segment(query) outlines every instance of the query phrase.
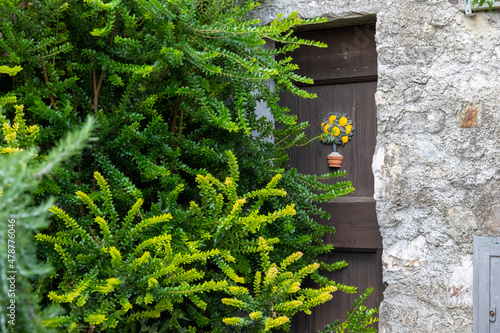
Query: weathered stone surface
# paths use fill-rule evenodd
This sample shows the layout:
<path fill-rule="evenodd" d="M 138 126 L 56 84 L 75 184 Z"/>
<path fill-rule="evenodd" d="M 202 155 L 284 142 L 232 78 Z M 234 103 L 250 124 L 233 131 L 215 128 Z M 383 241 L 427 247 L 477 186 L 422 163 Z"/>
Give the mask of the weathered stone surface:
<path fill-rule="evenodd" d="M 383 265 L 386 288 L 380 312 L 380 332 L 472 332 L 472 244 L 474 235 L 487 236 L 500 236 L 500 92 L 500 12 L 482 12 L 472 17 L 466 16 L 446 0 L 271 0 L 256 13 L 265 24 L 278 14 L 296 11 L 304 18 L 327 17 L 333 26 L 346 25 L 376 19 L 376 37 L 378 56 L 378 89 L 375 96 L 377 108 L 378 129 L 377 144 L 372 166 L 375 178 L 374 198 L 377 202 L 377 213 L 384 244 Z"/>

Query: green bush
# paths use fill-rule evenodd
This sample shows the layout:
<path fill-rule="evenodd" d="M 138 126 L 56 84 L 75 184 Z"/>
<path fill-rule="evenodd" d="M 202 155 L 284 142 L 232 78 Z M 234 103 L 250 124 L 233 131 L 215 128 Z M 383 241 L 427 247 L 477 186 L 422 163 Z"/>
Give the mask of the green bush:
<path fill-rule="evenodd" d="M 68 315 L 45 321 L 48 327 L 59 327 L 66 326 L 68 330 L 77 332 L 99 325 L 97 329 L 118 332 L 129 331 L 139 323 L 146 324 L 144 319 L 157 318 L 164 312 L 173 309 L 186 298 L 192 300 L 194 305 L 202 308 L 206 307 L 206 303 L 201 300 L 198 295 L 208 291 L 224 289 L 227 285 L 226 280 L 195 282 L 205 277 L 203 272 L 191 267 L 196 261 L 203 261 L 220 254 L 219 250 L 200 251 L 194 243 L 183 253 L 171 247 L 172 237 L 161 225 L 168 223 L 173 217 L 169 214 L 140 219 L 143 199 L 138 199 L 127 214 L 121 220 L 115 209 L 109 187 L 102 175 L 96 172 L 94 176 L 101 191 L 92 193 L 93 198 L 82 192 L 77 192 L 76 196 L 90 211 L 95 219 L 89 221 L 85 218 L 76 221 L 59 208 L 54 206 L 49 210 L 65 223 L 66 229 L 53 235 L 41 234 L 36 235 L 37 240 L 51 244 L 53 251 L 47 251 L 52 262 L 56 264 L 57 271 L 61 276 L 58 290 L 49 292 L 47 297 L 55 303 L 67 303 L 72 306 Z M 100 207 L 96 204 L 97 200 L 102 201 Z"/>
<path fill-rule="evenodd" d="M 326 46 L 321 43 L 298 39 L 292 34 L 295 26 L 324 21 L 299 19 L 296 13 L 263 26 L 247 14 L 259 4 L 253 2 L 189 0 L 36 1 L 4 0 L 0 12 L 0 104 L 23 104 L 27 126 L 40 125 L 37 136 L 24 138 L 40 149 L 36 161 L 50 160 L 54 142 L 81 128 L 90 114 L 97 120 L 96 141 L 79 155 L 69 158 L 49 176 L 42 177 L 32 195 L 36 203 L 56 195 L 58 209 L 52 209 L 67 225 L 55 219 L 40 237 L 40 255 L 49 259 L 57 268 L 50 278 L 40 278 L 33 284 L 44 296 L 44 306 L 73 294 L 75 302 L 105 294 L 91 288 L 113 288 L 119 297 L 97 309 L 88 302 L 76 308 L 67 302 L 61 304 L 68 311 L 67 318 L 54 319 L 51 325 L 88 325 L 89 330 L 122 325 L 148 330 L 228 331 L 228 324 L 244 331 L 287 327 L 285 320 L 265 322 L 290 315 L 295 311 L 306 311 L 317 303 L 301 293 L 283 294 L 273 301 L 268 297 L 278 285 L 298 282 L 307 275 L 320 284 L 317 297 L 336 288 L 346 291 L 354 289 L 327 280 L 310 267 L 332 270 L 345 267 L 345 261 L 329 265 L 316 262 L 317 255 L 332 250 L 322 240 L 324 234 L 335 231 L 314 221 L 313 215 L 328 216 L 315 205 L 354 191 L 349 181 L 340 181 L 326 186 L 324 180 L 346 176 L 342 171 L 320 177 L 304 175 L 286 167 L 288 147 L 307 142 L 303 131 L 309 124 L 300 123 L 279 104 L 279 91 L 286 90 L 305 98 L 316 97 L 293 86 L 292 81 L 311 83 L 310 79 L 295 75 L 290 56 L 278 61 L 275 56 L 305 45 Z M 129 262 L 120 267 L 110 253 L 102 251 L 97 239 L 120 251 L 123 260 L 133 260 L 133 250 L 143 242 L 169 234 L 171 250 L 183 257 L 203 252 L 209 256 L 180 266 L 176 274 L 193 269 L 204 273 L 203 281 L 227 287 L 198 294 L 182 294 L 191 301 L 179 303 L 172 298 L 156 296 L 155 307 L 165 299 L 173 305 L 155 321 L 148 317 L 132 317 L 138 313 L 156 310 L 150 304 L 143 304 L 148 289 L 134 289 L 134 296 L 119 294 L 124 290 L 141 285 L 142 277 L 133 274 L 127 281 L 117 276 L 132 268 Z M 254 289 L 258 270 L 264 282 L 272 267 L 280 271 L 258 295 L 252 292 L 240 294 L 242 303 L 222 300 L 236 297 L 228 287 Z M 173 216 L 134 235 L 127 245 L 114 238 L 156 217 Z M 264 103 L 273 115 L 273 120 L 258 116 L 255 111 L 258 103 Z M 106 233 L 94 219 L 99 216 L 106 221 L 111 234 Z M 133 220 L 130 216 L 130 225 L 122 226 L 132 207 L 138 207 Z M 122 313 L 125 298 L 133 307 L 129 314 Z M 279 42 L 279 48 L 262 48 L 267 41 Z M 81 203 L 83 193 L 88 193 L 86 204 L 96 208 L 84 208 Z M 75 254 L 82 245 L 87 252 L 86 257 Z M 14 120 L 13 108 L 8 108 L 5 117 Z M 176 284 L 161 283 L 162 288 L 177 288 Z M 288 304 L 277 311 L 275 301 Z M 88 287 L 75 295 L 74 287 Z M 283 190 L 275 189 L 279 176 Z M 136 324 L 121 318 L 137 318 Z M 228 185 L 218 179 L 230 179 Z"/>
<path fill-rule="evenodd" d="M 219 291 L 230 294 L 218 302 L 248 312 L 248 317 L 234 317 L 221 319 L 226 324 L 261 332 L 289 325 L 290 319 L 297 311 L 310 312 L 310 308 L 331 299 L 335 286 L 301 289 L 302 280 L 320 268 L 317 263 L 307 265 L 294 273 L 286 269 L 303 255 L 299 252 L 292 254 L 279 265 L 270 262 L 269 255 L 278 239 L 250 238 L 261 228 L 279 218 L 296 214 L 292 204 L 269 214 L 260 214 L 259 209 L 267 197 L 287 195 L 284 191 L 275 188 L 280 177 L 276 176 L 265 188 L 238 197 L 236 187 L 239 174 L 234 156 L 228 152 L 230 159 L 230 176 L 223 182 L 210 175 L 196 177 L 203 200 L 199 203 L 191 202 L 185 214 L 190 217 L 188 221 L 176 222 L 176 217 L 169 214 L 148 217 L 148 212 L 141 212 L 142 199 L 138 199 L 127 214 L 121 218 L 116 211 L 109 186 L 100 173 L 94 173 L 100 191 L 88 195 L 80 191 L 75 194 L 93 215 L 92 221 L 85 217 L 76 221 L 55 205 L 50 211 L 65 223 L 66 229 L 53 235 L 37 234 L 37 240 L 53 245 L 53 251 L 48 251 L 50 261 L 54 263 L 60 276 L 58 291 L 50 291 L 47 297 L 56 303 L 67 303 L 71 305 L 68 315 L 45 321 L 48 327 L 66 327 L 71 333 L 94 327 L 100 331 L 117 332 L 134 331 L 144 326 L 150 331 L 177 331 L 184 328 L 179 321 L 188 316 L 197 323 L 188 325 L 189 330 L 206 326 L 211 322 L 203 314 L 208 304 L 203 298 L 204 293 Z M 238 262 L 234 253 L 254 254 L 255 259 L 260 258 L 260 270 L 246 278 L 239 275 Z"/>

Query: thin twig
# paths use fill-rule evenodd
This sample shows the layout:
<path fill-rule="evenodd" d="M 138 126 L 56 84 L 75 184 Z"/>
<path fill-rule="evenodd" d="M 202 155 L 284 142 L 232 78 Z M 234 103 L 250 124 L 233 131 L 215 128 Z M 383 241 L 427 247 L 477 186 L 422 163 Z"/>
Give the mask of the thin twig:
<path fill-rule="evenodd" d="M 180 102 L 177 100 L 174 106 L 174 112 L 173 119 L 171 127 L 171 133 L 174 135 L 177 122 L 178 113 L 179 107 Z M 172 173 L 174 168 L 174 163 L 172 162 L 170 169 L 170 173 Z M 180 136 L 182 128 L 182 118 L 181 120 L 181 124 L 179 132 L 179 139 L 180 137 Z M 177 141 L 176 148 L 174 149 L 177 149 L 179 145 Z M 181 110 L 181 117 L 183 116 L 183 112 Z"/>
<path fill-rule="evenodd" d="M 49 90 L 49 96 L 51 103 L 53 109 L 56 110 L 56 105 L 55 100 L 51 92 L 50 91 L 48 74 L 47 71 L 45 61 L 44 59 L 41 59 L 41 62 L 44 76 L 44 80 L 46 85 Z"/>
<path fill-rule="evenodd" d="M 184 113 L 182 112 L 185 110 L 181 109 L 180 122 L 179 128 L 178 139 L 180 139 L 182 133 L 183 127 L 183 117 Z M 179 144 L 177 142 L 177 148 Z"/>
<path fill-rule="evenodd" d="M 92 71 L 92 78 L 93 84 L 94 96 L 95 94 L 97 85 L 96 80 L 96 75 L 95 68 L 93 68 Z"/>
<path fill-rule="evenodd" d="M 173 121 L 171 127 L 171 133 L 174 133 L 175 131 L 177 120 L 178 111 L 179 107 L 179 101 L 177 100 L 174 106 L 174 110 Z"/>
<path fill-rule="evenodd" d="M 59 53 L 61 53 L 70 49 L 72 48 L 70 47 L 67 48 L 58 50 L 58 51 L 52 53 L 47 55 L 34 58 L 27 59 L 29 60 L 27 61 L 31 61 L 39 59 L 44 60 L 42 59 L 48 58 L 55 55 Z"/>
<path fill-rule="evenodd" d="M 116 14 L 116 18 L 114 23 L 113 32 L 111 37 L 110 46 L 112 46 L 113 45 L 116 32 L 117 28 L 118 21 L 120 18 L 120 14 L 118 11 Z"/>
<path fill-rule="evenodd" d="M 57 38 L 59 27 L 59 16 L 57 17 L 56 28 L 55 39 L 57 43 Z M 53 65 L 55 65 L 55 58 L 56 54 L 54 54 L 53 59 Z"/>
<path fill-rule="evenodd" d="M 103 82 L 104 70 L 102 70 L 100 76 L 99 81 L 97 85 L 97 87 L 94 92 L 94 109 L 95 115 L 97 118 L 98 104 L 98 98 L 102 83 Z M 95 81 L 94 83 L 94 88 L 95 86 Z"/>
<path fill-rule="evenodd" d="M 103 70 L 101 71 L 100 76 L 98 82 L 96 82 L 96 73 L 94 68 L 93 71 L 93 75 L 94 95 L 94 99 L 93 103 L 94 103 L 93 107 L 94 107 L 95 116 L 97 116 L 98 108 L 98 99 L 102 84 L 105 71 Z M 112 46 L 114 42 L 114 38 L 116 33 L 117 27 L 118 22 L 120 17 L 120 13 L 116 13 L 116 19 L 115 19 L 113 31 L 110 42 L 110 46 Z"/>

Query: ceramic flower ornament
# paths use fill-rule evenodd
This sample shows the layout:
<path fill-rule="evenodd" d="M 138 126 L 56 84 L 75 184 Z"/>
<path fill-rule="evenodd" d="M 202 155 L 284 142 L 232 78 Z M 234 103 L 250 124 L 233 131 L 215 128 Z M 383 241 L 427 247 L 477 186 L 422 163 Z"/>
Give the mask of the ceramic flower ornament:
<path fill-rule="evenodd" d="M 344 157 L 337 152 L 337 145 L 344 145 L 351 140 L 354 130 L 351 120 L 347 116 L 346 114 L 333 113 L 329 113 L 326 118 L 323 119 L 321 126 L 322 133 L 320 137 L 322 142 L 326 144 L 333 144 L 333 152 L 328 157 L 329 167 L 340 167 Z"/>

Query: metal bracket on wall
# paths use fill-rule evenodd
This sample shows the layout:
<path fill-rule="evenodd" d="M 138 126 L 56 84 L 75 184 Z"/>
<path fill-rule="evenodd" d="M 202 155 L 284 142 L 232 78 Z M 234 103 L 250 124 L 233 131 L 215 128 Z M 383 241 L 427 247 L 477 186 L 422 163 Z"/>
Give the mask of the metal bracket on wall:
<path fill-rule="evenodd" d="M 469 16 L 473 15 L 472 10 L 472 0 L 464 0 L 464 5 L 465 13 L 468 17 Z"/>
<path fill-rule="evenodd" d="M 489 3 L 485 3 L 481 6 L 474 8 L 473 4 L 473 0 L 464 0 L 458 2 L 458 9 L 463 12 L 468 16 L 472 16 L 475 15 L 475 12 L 480 11 L 488 11 L 490 8 L 488 4 Z M 497 0 L 497 2 L 493 3 L 491 8 L 492 10 L 496 10 L 500 9 L 500 1 Z"/>

